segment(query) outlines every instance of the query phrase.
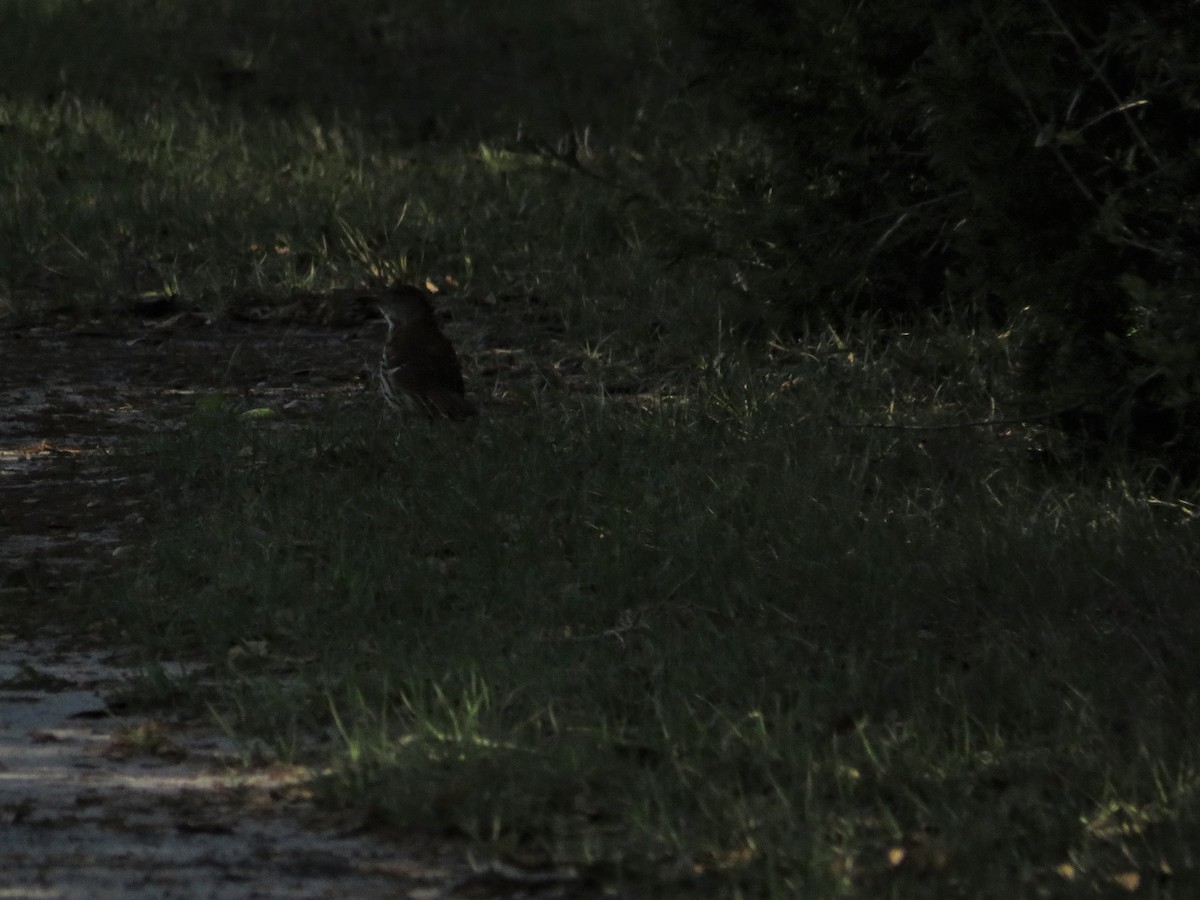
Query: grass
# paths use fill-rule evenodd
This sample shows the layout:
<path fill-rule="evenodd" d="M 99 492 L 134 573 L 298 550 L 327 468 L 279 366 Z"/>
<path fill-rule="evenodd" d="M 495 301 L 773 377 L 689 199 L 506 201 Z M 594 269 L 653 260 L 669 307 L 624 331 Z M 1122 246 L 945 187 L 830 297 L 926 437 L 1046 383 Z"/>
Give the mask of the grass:
<path fill-rule="evenodd" d="M 1003 340 L 962 323 L 933 322 L 921 333 L 774 331 L 777 315 L 754 291 L 772 278 L 738 255 L 751 184 L 770 182 L 770 154 L 721 102 L 684 89 L 688 48 L 668 42 L 657 10 L 592 3 L 495 5 L 427 2 L 400 20 L 384 2 L 264 5 L 129 1 L 79 5 L 45 1 L 0 9 L 1 64 L 12 86 L 0 102 L 0 149 L 10 164 L 0 190 L 0 299 L 21 316 L 68 302 L 90 315 L 150 291 L 218 308 L 397 277 L 451 279 L 476 303 L 470 346 L 516 345 L 528 362 L 472 387 L 504 396 L 472 429 L 408 427 L 344 402 L 309 420 L 244 419 L 207 401 L 186 428 L 129 450 L 131 464 L 153 470 L 156 535 L 138 563 L 84 594 L 82 610 L 149 662 L 148 696 L 206 705 L 245 743 L 314 764 L 327 802 L 368 807 L 374 820 L 470 838 L 525 864 L 572 863 L 593 880 L 632 895 L 831 897 L 1194 896 L 1199 740 L 1194 496 L 1041 468 L 1030 453 L 1050 436 L 1022 429 L 907 431 L 858 424 L 988 416 L 1010 377 Z M 153 661 L 183 655 L 208 662 L 216 684 L 168 679 Z"/>
<path fill-rule="evenodd" d="M 289 429 L 204 418 L 156 452 L 159 483 L 189 511 L 104 606 L 130 640 L 153 658 L 188 652 L 225 674 L 213 701 L 234 733 L 333 767 L 323 788 L 331 802 L 368 805 L 385 821 L 469 836 L 515 858 L 572 862 L 634 890 L 828 896 L 1094 895 L 1132 875 L 1184 896 L 1193 884 L 1188 847 L 1195 828 L 1197 675 L 1191 656 L 1197 552 L 1180 516 L 1115 488 L 1041 486 L 970 447 L 960 472 L 927 469 L 924 450 L 877 434 L 852 440 L 826 427 L 819 397 L 776 394 L 717 379 L 683 401 L 652 408 L 591 402 L 487 420 L 475 432 L 382 425 L 369 413 Z"/>
<path fill-rule="evenodd" d="M 606 187 L 568 173 L 540 150 L 577 134 L 606 157 L 651 150 L 656 139 L 645 120 L 669 116 L 675 89 L 668 74 L 652 64 L 650 38 L 628 27 L 641 5 L 631 2 L 619 22 L 607 3 L 526 4 L 496 19 L 488 3 L 430 3 L 402 18 L 383 0 L 326 4 L 194 4 L 173 0 L 128 0 L 96 6 L 44 2 L 9 3 L 0 13 L 0 55 L 5 61 L 8 88 L 0 110 L 0 140 L 6 160 L 0 235 L 7 249 L 0 284 L 8 304 L 24 309 L 55 295 L 100 306 L 148 291 L 175 293 L 217 308 L 246 295 L 278 297 L 289 291 L 406 276 L 451 275 L 469 285 L 482 259 L 489 285 L 560 292 L 592 274 L 562 264 L 567 253 L 583 262 L 636 239 Z M 556 235 L 559 254 L 537 241 L 548 231 Z"/>

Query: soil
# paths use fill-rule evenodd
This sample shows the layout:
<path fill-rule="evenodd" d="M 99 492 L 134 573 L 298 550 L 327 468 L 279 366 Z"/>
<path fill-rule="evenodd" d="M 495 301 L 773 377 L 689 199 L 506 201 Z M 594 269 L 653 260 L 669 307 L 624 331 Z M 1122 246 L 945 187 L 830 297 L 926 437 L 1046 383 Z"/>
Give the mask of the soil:
<path fill-rule="evenodd" d="M 362 401 L 381 331 L 351 304 L 338 322 L 320 313 L 254 322 L 253 314 L 219 320 L 161 303 L 124 317 L 80 324 L 77 316 L 0 330 L 0 611 L 0 884 L 0 896 L 35 898 L 272 898 L 500 896 L 580 896 L 570 873 L 521 873 L 496 864 L 472 867 L 463 848 L 447 840 L 366 833 L 360 822 L 328 814 L 314 806 L 307 785 L 313 774 L 299 767 L 248 766 L 231 742 L 209 725 L 162 715 L 127 715 L 110 700 L 130 675 L 114 651 L 70 623 L 47 623 L 55 593 L 107 569 L 124 554 L 136 553 L 148 480 L 112 465 L 110 451 L 133 436 L 176 427 L 207 394 L 235 397 L 248 408 L 267 406 L 286 415 L 303 415 L 330 403 Z"/>

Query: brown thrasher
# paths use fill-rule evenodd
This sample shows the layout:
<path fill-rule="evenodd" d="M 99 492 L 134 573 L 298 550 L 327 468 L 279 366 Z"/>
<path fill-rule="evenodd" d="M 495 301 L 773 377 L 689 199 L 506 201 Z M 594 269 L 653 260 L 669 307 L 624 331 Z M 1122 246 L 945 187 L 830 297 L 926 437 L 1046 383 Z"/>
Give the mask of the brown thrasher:
<path fill-rule="evenodd" d="M 432 419 L 439 416 L 459 420 L 475 415 L 478 410 L 466 397 L 459 361 L 453 347 L 438 325 L 433 308 L 425 292 L 415 286 L 394 284 L 378 297 L 377 305 L 389 325 L 379 367 L 379 374 L 382 391 L 389 404 L 403 412 L 420 414 Z"/>

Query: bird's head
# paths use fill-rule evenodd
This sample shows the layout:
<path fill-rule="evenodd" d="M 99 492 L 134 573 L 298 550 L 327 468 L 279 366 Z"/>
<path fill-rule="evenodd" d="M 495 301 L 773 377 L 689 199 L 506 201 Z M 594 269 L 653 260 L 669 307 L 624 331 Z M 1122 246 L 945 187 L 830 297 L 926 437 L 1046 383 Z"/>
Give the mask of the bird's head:
<path fill-rule="evenodd" d="M 408 285 L 394 285 L 378 298 L 378 308 L 391 327 L 407 327 L 421 322 L 434 320 L 433 308 L 425 293 L 419 288 Z"/>

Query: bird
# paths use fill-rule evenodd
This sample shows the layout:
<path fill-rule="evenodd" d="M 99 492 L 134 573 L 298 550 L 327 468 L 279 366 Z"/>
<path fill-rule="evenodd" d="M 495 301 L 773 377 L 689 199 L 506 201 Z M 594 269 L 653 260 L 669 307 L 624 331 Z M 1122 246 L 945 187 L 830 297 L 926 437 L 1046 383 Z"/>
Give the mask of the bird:
<path fill-rule="evenodd" d="M 477 414 L 476 407 L 467 399 L 459 360 L 451 343 L 438 325 L 433 308 L 425 292 L 418 287 L 397 283 L 378 296 L 377 306 L 389 325 L 379 364 L 379 375 L 382 392 L 389 405 L 405 413 L 424 415 L 430 420 L 440 417 L 461 421 Z"/>

